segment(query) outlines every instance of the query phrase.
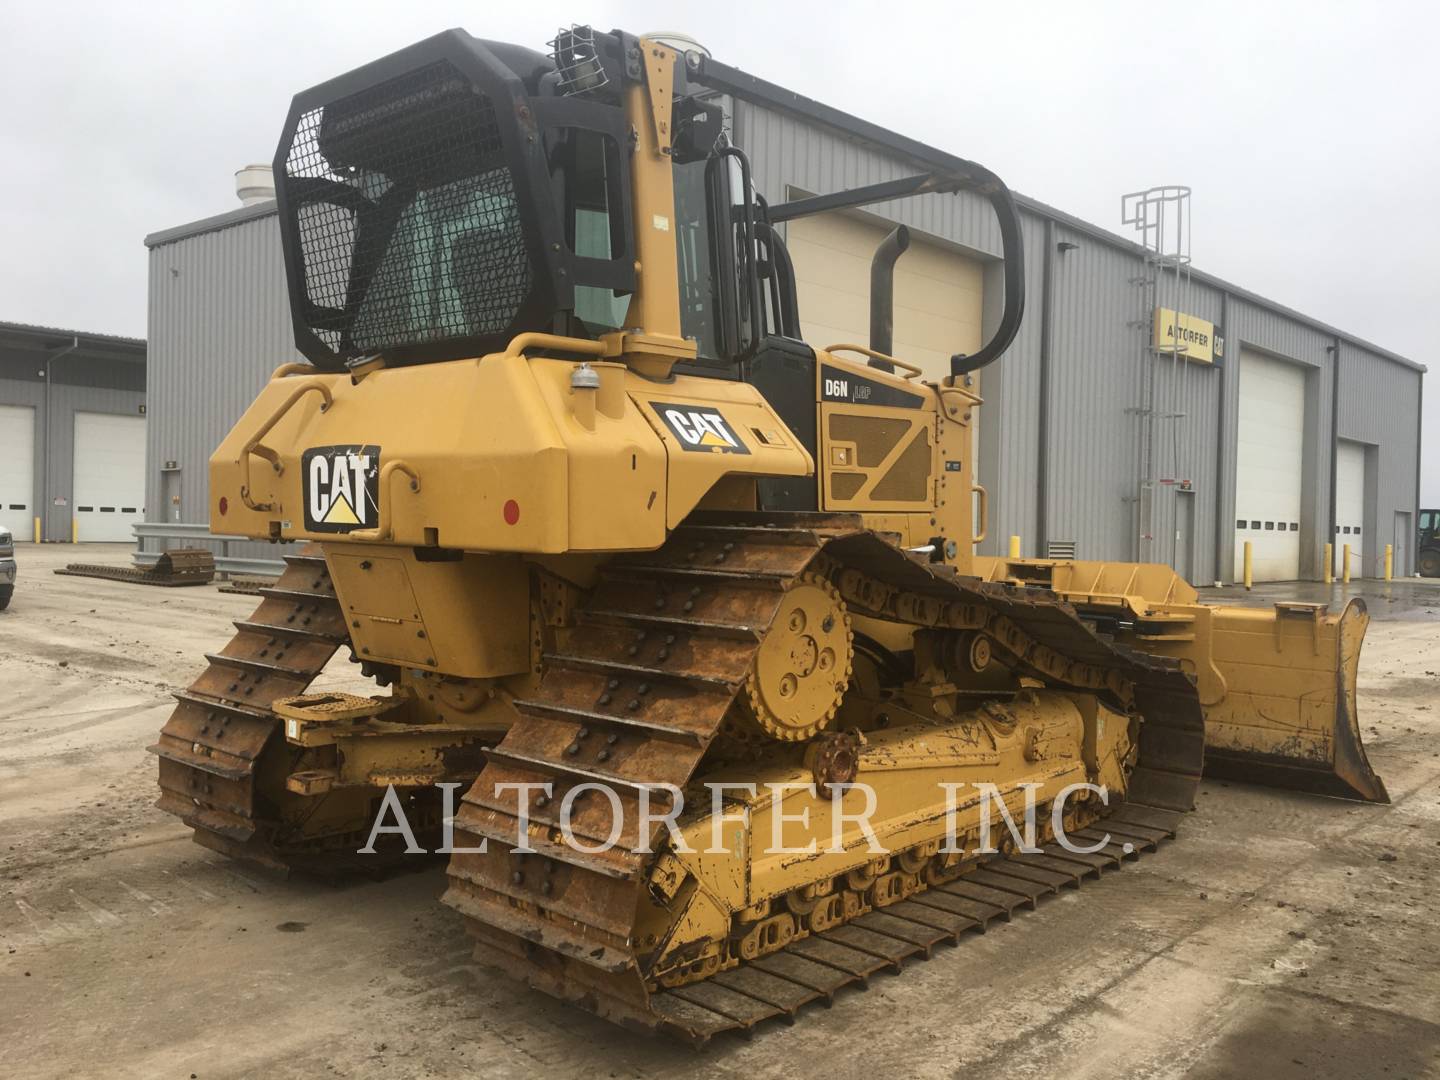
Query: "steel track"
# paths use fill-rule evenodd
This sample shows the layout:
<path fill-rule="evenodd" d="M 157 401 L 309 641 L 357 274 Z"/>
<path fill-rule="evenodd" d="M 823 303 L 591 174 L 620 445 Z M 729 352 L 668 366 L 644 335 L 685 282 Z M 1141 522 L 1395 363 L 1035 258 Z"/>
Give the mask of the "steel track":
<path fill-rule="evenodd" d="M 496 749 L 455 819 L 461 847 L 487 841 L 487 852 L 453 855 L 445 902 L 463 913 L 480 955 L 531 984 L 612 1019 L 698 1041 L 796 1010 L 972 929 L 1104 868 L 1173 835 L 1176 820 L 1192 805 L 1203 753 L 1203 719 L 1193 685 L 1174 663 L 1124 648 L 1097 635 L 1067 604 L 1045 591 L 982 582 L 915 559 L 848 515 L 746 515 L 689 520 L 657 551 L 609 563 L 582 609 L 566 649 L 550 654 L 538 692 L 516 705 L 521 717 Z M 634 829 L 641 787 L 662 783 L 684 788 L 714 740 L 789 584 L 810 566 L 823 564 L 856 610 L 920 626 L 982 625 L 1017 669 L 1050 685 L 1093 692 L 1122 710 L 1131 703 L 1143 718 L 1138 761 L 1129 781 L 1128 802 L 1105 822 L 1119 840 L 1094 856 L 1078 858 L 1057 848 L 986 867 L 879 909 L 864 910 L 842 926 L 798 937 L 783 949 L 717 973 L 707 980 L 661 992 L 645 972 L 655 957 L 636 950 L 629 934 L 650 858 Z M 582 783 L 606 783 L 620 799 L 620 846 L 602 855 L 585 855 L 547 838 L 559 825 L 558 809 L 566 791 Z M 532 854 L 515 852 L 519 794 L 498 789 L 503 782 L 551 782 L 554 798 L 530 808 Z M 571 828 L 590 844 L 610 836 L 613 810 L 605 797 L 578 803 Z"/>
<path fill-rule="evenodd" d="M 356 870 L 373 868 L 350 854 L 360 841 L 342 850 L 334 838 L 313 842 L 282 820 L 279 803 L 284 797 L 284 769 L 265 770 L 269 755 L 281 755 L 281 721 L 270 708 L 277 699 L 302 694 L 340 647 L 349 641 L 344 619 L 320 548 L 313 546 L 285 557 L 286 569 L 277 582 L 261 588 L 262 602 L 249 619 L 235 621 L 237 633 L 219 653 L 207 654 L 208 666 L 187 689 L 176 694 L 177 705 L 150 751 L 159 757 L 160 808 L 177 816 L 194 830 L 195 842 L 232 857 L 281 872 L 299 868 L 323 873 L 329 861 L 354 862 Z"/>

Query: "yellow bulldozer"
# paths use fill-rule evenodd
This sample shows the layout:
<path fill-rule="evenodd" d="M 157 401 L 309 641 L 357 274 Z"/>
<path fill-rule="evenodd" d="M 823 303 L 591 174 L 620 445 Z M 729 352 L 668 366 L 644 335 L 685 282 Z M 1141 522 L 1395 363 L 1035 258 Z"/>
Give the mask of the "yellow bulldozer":
<path fill-rule="evenodd" d="M 1164 565 L 980 557 L 986 504 L 976 476 L 977 371 L 1001 358 L 1022 320 L 1025 280 L 1018 213 L 1002 180 L 978 164 L 785 203 L 767 203 L 725 127 L 725 101 L 752 93 L 756 80 L 701 53 L 625 33 L 571 28 L 544 54 L 450 30 L 297 95 L 275 157 L 278 206 L 299 362 L 281 365 L 211 459 L 209 514 L 215 531 L 287 543 L 286 572 L 178 702 L 157 743 L 161 805 L 192 827 L 196 841 L 236 858 L 317 874 L 383 868 L 447 841 L 450 904 L 466 922 L 481 956 L 531 985 L 622 1023 L 698 1040 L 785 1014 L 1157 846 L 1191 807 L 1202 769 L 1333 796 L 1386 800 L 1361 744 L 1354 703 L 1364 606 L 1215 607 Z M 894 236 L 875 253 L 868 343 L 803 343 L 794 274 L 780 226 L 801 216 L 956 191 L 988 201 L 1004 242 L 1004 311 L 992 340 L 936 379 L 892 352 Z M 347 649 L 380 691 L 371 696 L 306 691 L 338 649 Z M 1005 826 L 1029 806 L 1039 823 L 1028 838 Z"/>

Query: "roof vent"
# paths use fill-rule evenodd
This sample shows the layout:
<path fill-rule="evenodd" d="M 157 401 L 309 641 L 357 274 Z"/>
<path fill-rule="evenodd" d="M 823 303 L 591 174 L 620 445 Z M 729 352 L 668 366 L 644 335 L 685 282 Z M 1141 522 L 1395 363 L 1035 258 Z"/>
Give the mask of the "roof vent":
<path fill-rule="evenodd" d="M 269 164 L 250 164 L 238 170 L 235 175 L 236 193 L 243 205 L 250 206 L 264 201 L 276 199 L 275 184 L 272 168 Z"/>

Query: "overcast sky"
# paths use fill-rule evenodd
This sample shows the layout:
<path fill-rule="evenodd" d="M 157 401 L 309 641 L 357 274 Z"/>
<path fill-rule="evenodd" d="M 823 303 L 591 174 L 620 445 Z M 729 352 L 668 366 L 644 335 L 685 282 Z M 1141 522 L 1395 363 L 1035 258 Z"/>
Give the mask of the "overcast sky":
<path fill-rule="evenodd" d="M 1432 4 L 1228 3 L 768 3 L 672 4 L 413 2 L 76 3 L 0 0 L 5 39 L 0 92 L 0 319 L 142 336 L 146 333 L 146 234 L 236 207 L 232 173 L 247 162 L 270 160 L 292 93 L 448 26 L 541 49 L 562 22 L 689 32 L 726 62 L 995 169 L 1013 188 L 1097 224 L 1118 230 L 1120 193 L 1169 182 L 1193 187 L 1195 265 L 1440 371 L 1435 331 L 1440 285 L 1440 229 L 1433 195 L 1440 172 L 1440 75 L 1434 51 L 1440 8 Z M 1440 384 L 1428 379 L 1424 504 L 1440 506 Z"/>

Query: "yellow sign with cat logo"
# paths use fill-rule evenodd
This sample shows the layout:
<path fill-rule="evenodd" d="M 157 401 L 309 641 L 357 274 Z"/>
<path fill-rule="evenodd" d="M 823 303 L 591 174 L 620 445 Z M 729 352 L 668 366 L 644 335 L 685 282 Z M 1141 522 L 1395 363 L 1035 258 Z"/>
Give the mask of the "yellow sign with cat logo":
<path fill-rule="evenodd" d="M 1223 338 L 1219 337 L 1213 323 L 1195 316 L 1157 307 L 1154 314 L 1154 329 L 1153 348 L 1163 354 L 1177 353 L 1184 359 L 1198 363 L 1211 364 L 1223 357 Z"/>

